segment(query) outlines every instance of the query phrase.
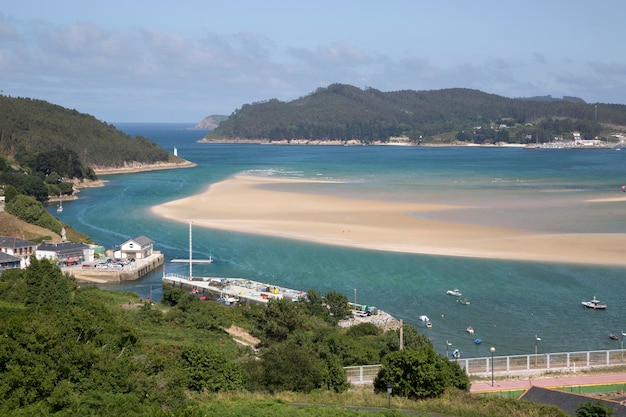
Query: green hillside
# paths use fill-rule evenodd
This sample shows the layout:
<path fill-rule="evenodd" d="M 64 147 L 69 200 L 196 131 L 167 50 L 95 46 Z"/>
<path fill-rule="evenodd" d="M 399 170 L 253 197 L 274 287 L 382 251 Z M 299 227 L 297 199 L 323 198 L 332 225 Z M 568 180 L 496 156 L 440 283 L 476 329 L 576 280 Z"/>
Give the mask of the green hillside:
<path fill-rule="evenodd" d="M 323 296 L 311 289 L 298 303 L 285 299 L 272 299 L 266 306 L 250 305 L 227 306 L 200 298 L 181 289 L 167 289 L 160 304 L 140 300 L 131 293 L 102 291 L 93 286 L 78 286 L 71 275 L 64 275 L 52 261 L 32 259 L 28 269 L 8 269 L 0 277 L 0 416 L 51 416 L 198 417 L 203 416 L 350 417 L 415 415 L 541 417 L 561 417 L 567 415 L 556 408 L 513 399 L 483 397 L 469 393 L 469 380 L 458 364 L 436 353 L 430 341 L 411 326 L 404 324 L 401 350 L 399 330 L 384 332 L 370 323 L 361 323 L 347 329 L 339 327 L 335 317 L 344 317 L 348 298 L 333 291 Z M 381 362 L 387 372 L 383 388 L 349 386 L 343 366 Z M 393 398 L 387 399 L 386 383 L 393 385 Z"/>
<path fill-rule="evenodd" d="M 475 90 L 458 88 L 429 91 L 405 91 L 384 92 L 370 88 L 364 89 L 342 84 L 333 84 L 296 100 L 284 102 L 275 99 L 244 105 L 207 135 L 205 139 L 252 139 L 278 141 L 302 139 L 319 140 L 360 140 L 364 142 L 387 141 L 394 136 L 407 136 L 413 142 L 459 141 L 477 143 L 509 142 L 513 143 L 546 142 L 575 130 L 581 132 L 584 138 L 602 137 L 609 140 L 613 131 L 626 125 L 626 106 L 611 104 L 587 104 L 583 100 L 570 97 L 555 99 L 549 96 L 511 99 Z"/>
<path fill-rule="evenodd" d="M 9 160 L 18 162 L 22 166 L 32 166 L 34 160 L 43 153 L 52 152 L 59 154 L 70 155 L 84 166 L 95 169 L 120 167 L 133 162 L 148 164 L 163 162 L 182 162 L 182 159 L 173 156 L 145 137 L 131 137 L 111 125 L 98 120 L 93 116 L 52 104 L 45 101 L 27 98 L 16 98 L 0 95 L 0 154 L 6 156 Z"/>

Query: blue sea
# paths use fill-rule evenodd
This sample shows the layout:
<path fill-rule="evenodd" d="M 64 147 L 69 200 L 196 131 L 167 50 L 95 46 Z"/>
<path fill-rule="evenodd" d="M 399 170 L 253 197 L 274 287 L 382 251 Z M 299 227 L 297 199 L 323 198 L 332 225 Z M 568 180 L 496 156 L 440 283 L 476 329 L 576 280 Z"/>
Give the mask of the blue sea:
<path fill-rule="evenodd" d="M 204 191 L 209 185 L 243 172 L 277 176 L 337 180 L 341 182 L 322 186 L 298 185 L 298 190 L 364 199 L 429 202 L 471 206 L 475 209 L 428 213 L 428 218 L 550 232 L 593 232 L 626 233 L 626 211 L 623 203 L 584 203 L 589 199 L 623 196 L 620 188 L 626 181 L 626 150 L 528 150 L 516 148 L 281 146 L 196 143 L 207 131 L 190 130 L 191 124 L 116 124 L 131 136 L 144 135 L 169 151 L 198 164 L 196 168 L 104 176 L 106 187 L 81 190 L 78 200 L 65 203 L 63 213 L 50 212 L 109 249 L 136 235 L 147 235 L 166 256 L 166 271 L 187 274 L 189 266 L 169 263 L 171 259 L 188 257 L 189 225 L 153 217 L 149 207 Z M 489 348 L 494 345 L 498 356 L 535 353 L 535 336 L 542 338 L 537 347 L 540 353 L 621 348 L 621 342 L 609 340 L 608 335 L 626 330 L 626 309 L 624 301 L 625 268 L 432 256 L 361 250 L 194 227 L 193 240 L 194 258 L 213 256 L 212 265 L 194 265 L 194 276 L 242 277 L 300 290 L 339 291 L 358 303 L 376 306 L 426 333 L 440 353 L 445 353 L 447 341 L 465 357 L 490 356 Z M 143 297 L 161 298 L 161 270 L 134 282 L 102 286 L 107 289 L 134 291 Z M 595 296 L 609 305 L 607 311 L 584 310 L 580 303 Z M 460 305 L 446 291 L 458 287 L 472 304 Z M 417 318 L 426 314 L 434 324 L 429 330 Z M 464 331 L 470 325 L 477 331 L 473 336 Z M 475 336 L 484 340 L 480 346 L 474 343 Z"/>

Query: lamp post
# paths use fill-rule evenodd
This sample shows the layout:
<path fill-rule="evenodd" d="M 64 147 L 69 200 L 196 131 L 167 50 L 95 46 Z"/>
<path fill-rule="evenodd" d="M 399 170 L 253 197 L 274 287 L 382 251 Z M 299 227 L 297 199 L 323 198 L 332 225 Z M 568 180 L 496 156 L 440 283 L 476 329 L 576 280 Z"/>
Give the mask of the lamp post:
<path fill-rule="evenodd" d="M 492 388 L 494 385 L 494 354 L 496 350 L 495 347 L 492 346 L 490 349 L 491 355 L 491 364 L 492 384 L 491 382 Z"/>
<path fill-rule="evenodd" d="M 624 336 L 626 336 L 626 332 L 625 334 L 623 330 L 621 332 L 621 352 L 622 360 L 623 362 L 624 348 Z"/>
<path fill-rule="evenodd" d="M 388 403 L 388 409 L 390 409 L 390 399 L 392 391 L 392 386 L 390 382 L 389 381 L 387 385 Z"/>
<path fill-rule="evenodd" d="M 448 360 L 449 358 L 449 348 L 451 345 L 451 343 L 450 342 L 446 340 L 446 356 Z"/>
<path fill-rule="evenodd" d="M 541 337 L 540 339 L 536 334 L 535 336 L 535 366 L 537 366 L 537 362 L 538 348 L 538 342 L 541 341 Z"/>

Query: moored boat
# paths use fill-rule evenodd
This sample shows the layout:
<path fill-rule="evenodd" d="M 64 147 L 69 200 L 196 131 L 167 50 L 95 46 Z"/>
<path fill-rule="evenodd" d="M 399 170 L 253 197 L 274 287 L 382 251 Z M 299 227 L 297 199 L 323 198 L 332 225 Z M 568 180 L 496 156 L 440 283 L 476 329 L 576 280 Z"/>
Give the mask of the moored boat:
<path fill-rule="evenodd" d="M 611 334 L 613 333 L 609 334 L 609 338 L 613 340 L 619 340 L 619 336 L 615 334 Z"/>
<path fill-rule="evenodd" d="M 594 296 L 592 300 L 590 301 L 583 301 L 582 304 L 584 307 L 592 309 L 604 309 L 608 308 L 606 303 L 602 303 Z"/>
<path fill-rule="evenodd" d="M 449 295 L 455 296 L 457 297 L 461 297 L 462 295 L 462 293 L 456 288 L 452 290 L 448 290 L 447 293 Z"/>
<path fill-rule="evenodd" d="M 474 334 L 474 330 L 472 326 L 468 326 L 466 330 L 469 334 Z"/>

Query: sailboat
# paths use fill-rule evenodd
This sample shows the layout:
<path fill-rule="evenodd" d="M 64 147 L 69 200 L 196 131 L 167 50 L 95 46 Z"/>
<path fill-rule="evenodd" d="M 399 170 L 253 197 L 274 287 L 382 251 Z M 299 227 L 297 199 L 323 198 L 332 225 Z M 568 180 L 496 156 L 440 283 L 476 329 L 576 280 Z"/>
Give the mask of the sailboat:
<path fill-rule="evenodd" d="M 60 213 L 61 212 L 63 211 L 62 200 L 62 194 L 59 194 L 59 204 L 57 205 L 57 209 L 56 211 Z"/>

